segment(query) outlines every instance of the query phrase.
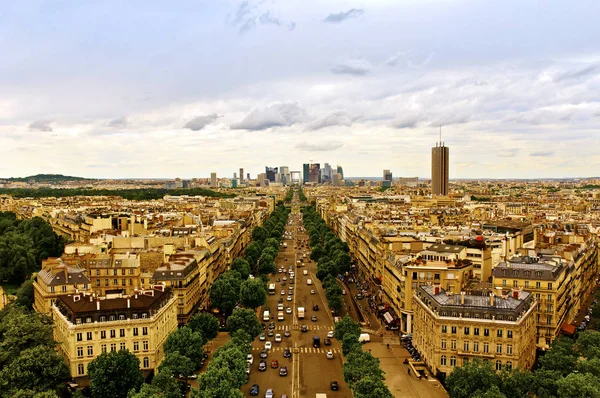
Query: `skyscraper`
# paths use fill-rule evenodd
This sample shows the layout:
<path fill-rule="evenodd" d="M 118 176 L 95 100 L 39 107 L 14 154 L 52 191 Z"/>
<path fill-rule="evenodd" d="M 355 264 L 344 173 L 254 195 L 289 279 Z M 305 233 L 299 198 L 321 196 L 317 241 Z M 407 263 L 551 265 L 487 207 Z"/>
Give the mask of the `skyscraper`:
<path fill-rule="evenodd" d="M 244 169 L 242 168 L 239 169 L 240 183 L 243 183 L 244 177 Z"/>
<path fill-rule="evenodd" d="M 217 176 L 216 172 L 212 172 L 211 175 L 211 187 L 215 188 L 216 186 L 217 188 Z"/>
<path fill-rule="evenodd" d="M 309 182 L 316 183 L 320 183 L 321 181 L 320 168 L 320 163 L 313 163 L 315 164 L 310 164 L 308 175 L 309 176 L 308 181 Z"/>
<path fill-rule="evenodd" d="M 432 148 L 432 195 L 448 195 L 449 175 L 449 148 L 445 146 L 443 142 L 440 141 L 436 146 Z"/>
<path fill-rule="evenodd" d="M 303 182 L 305 183 L 309 182 L 309 173 L 310 165 L 308 164 L 303 164 Z"/>
<path fill-rule="evenodd" d="M 343 180 L 344 176 L 343 169 L 341 165 L 337 165 L 337 174 L 338 172 Z"/>
<path fill-rule="evenodd" d="M 386 181 L 392 181 L 392 172 L 390 170 L 386 169 L 384 169 L 383 172 L 383 180 Z"/>
<path fill-rule="evenodd" d="M 276 166 L 275 168 L 271 167 L 265 167 L 265 173 L 267 177 L 267 179 L 271 182 L 275 182 L 276 180 L 276 174 L 278 173 L 278 169 Z"/>

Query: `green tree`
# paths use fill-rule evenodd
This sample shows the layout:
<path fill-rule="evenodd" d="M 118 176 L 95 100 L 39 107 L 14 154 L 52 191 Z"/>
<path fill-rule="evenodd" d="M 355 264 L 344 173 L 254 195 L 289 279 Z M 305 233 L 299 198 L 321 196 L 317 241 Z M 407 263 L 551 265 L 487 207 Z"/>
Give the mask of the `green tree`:
<path fill-rule="evenodd" d="M 558 398 L 586 397 L 587 398 L 600 398 L 600 381 L 596 377 L 588 373 L 584 374 L 572 373 L 561 379 L 557 380 L 558 392 Z"/>
<path fill-rule="evenodd" d="M 21 234 L 13 230 L 11 230 L 0 236 L 0 280 L 5 280 L 11 283 L 22 283 L 30 275 L 40 268 L 36 261 L 36 255 L 31 238 L 25 234 Z"/>
<path fill-rule="evenodd" d="M 14 395 L 10 395 L 14 398 L 59 398 L 59 397 L 55 391 L 49 391 L 37 392 L 29 390 L 19 390 Z M 74 395 L 73 394 L 73 398 L 79 398 Z"/>
<path fill-rule="evenodd" d="M 501 381 L 499 375 L 495 372 L 490 363 L 477 360 L 470 361 L 464 366 L 455 368 L 446 380 L 447 388 L 451 398 L 469 398 L 479 393 L 480 394 L 490 389 L 494 386 L 499 387 Z"/>
<path fill-rule="evenodd" d="M 537 398 L 553 398 L 557 397 L 558 392 L 558 388 L 557 381 L 563 377 L 559 371 L 539 369 L 533 373 L 531 390 Z"/>
<path fill-rule="evenodd" d="M 200 332 L 206 341 L 210 341 L 217 337 L 218 333 L 219 323 L 217 318 L 213 315 L 209 313 L 203 312 L 194 315 L 191 317 L 187 325 L 195 332 Z"/>
<path fill-rule="evenodd" d="M 486 392 L 479 391 L 473 395 L 473 398 L 507 398 L 508 396 L 502 392 L 498 386 L 494 385 L 490 389 L 485 391 Z"/>
<path fill-rule="evenodd" d="M 329 298 L 328 299 L 328 305 L 331 310 L 337 313 L 337 312 L 341 311 L 342 307 L 343 307 L 343 303 L 342 299 L 340 295 L 336 296 L 333 296 Z"/>
<path fill-rule="evenodd" d="M 600 332 L 596 331 L 587 331 L 579 334 L 577 341 L 575 345 L 575 349 L 585 357 L 589 359 L 596 358 L 600 358 Z"/>
<path fill-rule="evenodd" d="M 232 278 L 224 277 L 222 274 L 212 285 L 209 292 L 210 301 L 213 308 L 217 308 L 222 312 L 226 314 L 230 314 L 238 303 L 240 294 L 238 283 Z"/>
<path fill-rule="evenodd" d="M 263 254 L 260 258 L 259 262 L 258 271 L 260 274 L 267 275 L 265 274 L 270 274 L 276 271 L 276 267 L 274 261 L 274 257 L 268 254 Z"/>
<path fill-rule="evenodd" d="M 511 371 L 504 371 L 500 374 L 501 384 L 500 389 L 502 393 L 508 397 L 515 398 L 524 398 L 528 397 L 534 375 L 529 371 L 524 371 L 520 369 L 515 369 Z"/>
<path fill-rule="evenodd" d="M 220 367 L 228 369 L 232 375 L 230 380 L 235 387 L 240 388 L 246 381 L 247 377 L 246 373 L 247 363 L 247 353 L 242 350 L 238 347 L 232 345 L 224 349 L 218 350 L 213 357 L 211 363 L 211 371 L 215 371 L 215 369 Z"/>
<path fill-rule="evenodd" d="M 583 359 L 578 360 L 576 371 L 583 374 L 588 373 L 592 374 L 600 379 L 600 358 L 593 358 L 589 360 Z"/>
<path fill-rule="evenodd" d="M 564 376 L 572 372 L 576 365 L 578 356 L 574 349 L 574 345 L 571 340 L 563 336 L 559 336 L 552 344 L 551 349 L 538 359 L 542 369 L 549 370 L 554 370 L 559 372 Z"/>
<path fill-rule="evenodd" d="M 250 265 L 247 260 L 241 257 L 236 257 L 232 262 L 231 269 L 236 271 L 240 273 L 241 279 L 244 280 L 248 279 L 249 275 L 250 275 L 251 271 Z"/>
<path fill-rule="evenodd" d="M 273 238 L 268 238 L 265 242 L 266 247 L 271 247 L 277 252 L 279 251 L 279 247 L 280 243 L 277 239 Z"/>
<path fill-rule="evenodd" d="M 353 387 L 353 394 L 354 398 L 371 398 L 375 397 L 380 398 L 393 398 L 394 396 L 385 384 L 380 378 L 371 376 L 367 376 L 362 378 L 355 383 Z"/>
<path fill-rule="evenodd" d="M 334 334 L 335 338 L 341 341 L 347 333 L 356 335 L 360 335 L 361 332 L 359 324 L 354 321 L 354 320 L 347 315 L 335 324 L 334 329 Z"/>
<path fill-rule="evenodd" d="M 158 392 L 158 396 L 162 398 L 181 398 L 181 393 L 179 385 L 176 379 L 168 372 L 160 372 L 155 375 L 152 381 L 152 387 Z"/>
<path fill-rule="evenodd" d="M 265 304 L 266 303 L 267 293 L 264 285 L 261 279 L 249 279 L 243 282 L 242 283 L 240 291 L 240 300 L 242 304 L 246 307 L 255 309 Z"/>
<path fill-rule="evenodd" d="M 350 388 L 354 389 L 354 384 L 364 377 L 374 377 L 372 378 L 383 380 L 384 376 L 384 372 L 379 368 L 379 360 L 370 353 L 359 350 L 352 350 L 346 357 L 346 361 L 343 365 L 343 371 L 344 379 Z"/>
<path fill-rule="evenodd" d="M 21 285 L 17 291 L 17 299 L 15 302 L 16 304 L 28 309 L 29 310 L 33 310 L 34 298 L 34 294 L 33 279 L 31 278 L 21 284 Z"/>
<path fill-rule="evenodd" d="M 88 366 L 88 374 L 91 384 L 92 394 L 94 398 L 125 398 L 130 390 L 138 391 L 144 382 L 144 378 L 139 366 L 139 359 L 133 354 L 127 350 L 118 350 L 120 351 L 105 352 L 96 357 Z"/>
<path fill-rule="evenodd" d="M 230 335 L 241 329 L 247 332 L 253 339 L 257 337 L 262 331 L 262 327 L 254 311 L 250 309 L 242 308 L 238 308 L 233 311 L 231 316 L 227 320 L 227 325 Z"/>
<path fill-rule="evenodd" d="M 195 363 L 189 358 L 185 356 L 180 354 L 178 350 L 173 352 L 170 352 L 165 356 L 158 369 L 160 373 L 169 374 L 169 377 L 172 376 L 178 377 L 180 375 L 187 377 L 193 375 L 195 370 Z"/>
<path fill-rule="evenodd" d="M 348 355 L 352 350 L 356 348 L 360 348 L 360 344 L 358 340 L 359 339 L 359 335 L 357 334 L 351 333 L 347 333 L 343 336 L 342 343 L 342 351 L 344 355 Z"/>
<path fill-rule="evenodd" d="M 265 241 L 267 237 L 267 231 L 262 227 L 258 226 L 253 229 L 252 234 L 252 240 L 261 243 Z"/>
<path fill-rule="evenodd" d="M 221 398 L 225 397 L 232 398 L 243 398 L 244 395 L 239 388 L 234 385 L 232 381 L 234 377 L 231 371 L 225 367 L 220 366 L 213 369 L 210 365 L 208 370 L 200 375 L 198 381 L 199 389 L 193 389 L 191 396 L 193 398 Z"/>
<path fill-rule="evenodd" d="M 193 361 L 195 368 L 199 368 L 204 353 L 203 348 L 205 341 L 201 333 L 199 332 L 194 332 L 189 326 L 184 326 L 172 332 L 168 335 L 164 345 L 164 351 L 166 355 L 177 352 Z"/>
<path fill-rule="evenodd" d="M 256 266 L 258 260 L 260 256 L 262 251 L 259 243 L 257 242 L 251 242 L 246 248 L 245 252 L 245 256 L 251 266 L 252 267 Z"/>

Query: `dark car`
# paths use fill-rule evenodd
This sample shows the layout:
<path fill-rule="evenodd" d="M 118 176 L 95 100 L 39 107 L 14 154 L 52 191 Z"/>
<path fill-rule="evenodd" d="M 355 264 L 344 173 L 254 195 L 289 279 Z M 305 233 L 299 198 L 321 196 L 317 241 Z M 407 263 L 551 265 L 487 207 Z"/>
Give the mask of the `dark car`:
<path fill-rule="evenodd" d="M 267 337 L 272 337 L 274 336 L 274 332 L 273 330 L 269 330 L 267 334 L 269 336 Z"/>
<path fill-rule="evenodd" d="M 288 373 L 287 368 L 286 366 L 283 366 L 280 368 L 279 375 L 283 377 L 283 376 L 287 376 Z"/>
<path fill-rule="evenodd" d="M 266 362 L 267 361 L 261 360 L 258 367 L 258 370 L 262 372 L 262 371 L 266 371 L 267 367 Z"/>
<path fill-rule="evenodd" d="M 291 335 L 291 333 L 289 329 L 286 329 L 284 333 L 285 338 L 286 337 L 290 337 Z"/>
<path fill-rule="evenodd" d="M 266 350 L 262 350 L 260 354 L 260 358 L 267 358 L 268 354 Z"/>
<path fill-rule="evenodd" d="M 314 311 L 318 311 L 319 309 L 319 307 L 316 303 L 314 306 L 313 304 L 313 309 Z"/>
<path fill-rule="evenodd" d="M 328 346 L 331 345 L 331 341 L 330 338 L 325 338 L 324 343 L 324 345 Z"/>
<path fill-rule="evenodd" d="M 339 386 L 337 381 L 331 381 L 330 384 L 330 389 L 334 391 L 335 391 L 339 390 Z"/>
<path fill-rule="evenodd" d="M 250 395 L 253 396 L 257 396 L 259 393 L 259 385 L 257 384 L 253 384 L 250 390 Z"/>
<path fill-rule="evenodd" d="M 306 325 L 302 325 L 301 328 L 301 332 L 308 332 L 308 329 Z"/>
<path fill-rule="evenodd" d="M 282 297 L 279 297 L 277 301 L 279 303 L 283 303 L 283 301 L 284 301 Z M 263 325 L 264 327 L 264 324 Z"/>
<path fill-rule="evenodd" d="M 283 353 L 284 358 L 288 358 L 292 355 L 290 350 L 289 348 L 285 348 L 284 352 Z"/>
<path fill-rule="evenodd" d="M 275 327 L 275 326 L 274 322 L 270 322 L 269 325 L 269 329 L 274 329 Z"/>

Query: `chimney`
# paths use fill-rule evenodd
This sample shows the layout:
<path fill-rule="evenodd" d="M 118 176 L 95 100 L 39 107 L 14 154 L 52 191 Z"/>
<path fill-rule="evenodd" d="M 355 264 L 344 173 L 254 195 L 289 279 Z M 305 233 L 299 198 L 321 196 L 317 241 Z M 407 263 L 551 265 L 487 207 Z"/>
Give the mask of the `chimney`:
<path fill-rule="evenodd" d="M 493 307 L 494 307 L 495 298 L 495 294 L 494 293 L 490 293 L 490 306 Z"/>
<path fill-rule="evenodd" d="M 100 300 L 97 300 L 96 302 L 97 306 L 95 307 L 97 307 L 97 311 L 101 310 L 100 309 Z"/>
<path fill-rule="evenodd" d="M 518 300 L 519 298 L 520 292 L 517 290 L 513 290 L 512 293 L 513 298 Z"/>
<path fill-rule="evenodd" d="M 131 308 L 131 305 L 130 298 L 127 298 L 127 308 Z"/>
<path fill-rule="evenodd" d="M 461 291 L 461 305 L 464 305 L 465 303 L 465 292 L 463 291 Z"/>
<path fill-rule="evenodd" d="M 435 285 L 434 288 L 434 295 L 439 294 L 440 292 L 440 287 L 439 285 Z"/>

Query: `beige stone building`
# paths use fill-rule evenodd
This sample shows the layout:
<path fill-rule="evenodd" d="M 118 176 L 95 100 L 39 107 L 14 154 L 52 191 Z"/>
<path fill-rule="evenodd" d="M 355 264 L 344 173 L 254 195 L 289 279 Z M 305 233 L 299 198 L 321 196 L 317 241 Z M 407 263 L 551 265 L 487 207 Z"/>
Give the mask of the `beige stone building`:
<path fill-rule="evenodd" d="M 157 367 L 163 359 L 163 344 L 168 334 L 177 328 L 177 299 L 170 289 L 164 289 L 161 284 L 154 289 L 140 292 L 135 295 L 109 299 L 101 299 L 85 294 L 59 295 L 52 306 L 52 314 L 54 321 L 54 338 L 58 343 L 59 352 L 63 355 L 74 379 L 80 385 L 87 385 L 87 367 L 91 361 L 103 352 L 127 349 L 139 357 L 141 370 L 146 374 Z"/>
<path fill-rule="evenodd" d="M 414 315 L 413 336 L 413 343 L 421 355 L 421 359 L 433 374 L 444 377 L 450 374 L 455 367 L 462 366 L 469 361 L 476 358 L 492 362 L 496 370 L 519 368 L 530 369 L 535 362 L 536 342 L 535 313 L 537 305 L 533 294 L 522 291 L 506 291 L 504 295 L 470 295 L 463 292 L 456 294 L 446 291 L 439 285 L 432 286 L 420 286 L 413 298 Z"/>
<path fill-rule="evenodd" d="M 42 269 L 38 272 L 33 284 L 34 290 L 34 310 L 44 314 L 50 314 L 52 305 L 58 296 L 68 294 L 88 292 L 90 288 L 90 280 L 86 274 L 86 270 L 79 267 L 76 264 L 64 262 L 62 258 L 50 258 L 42 262 Z"/>

